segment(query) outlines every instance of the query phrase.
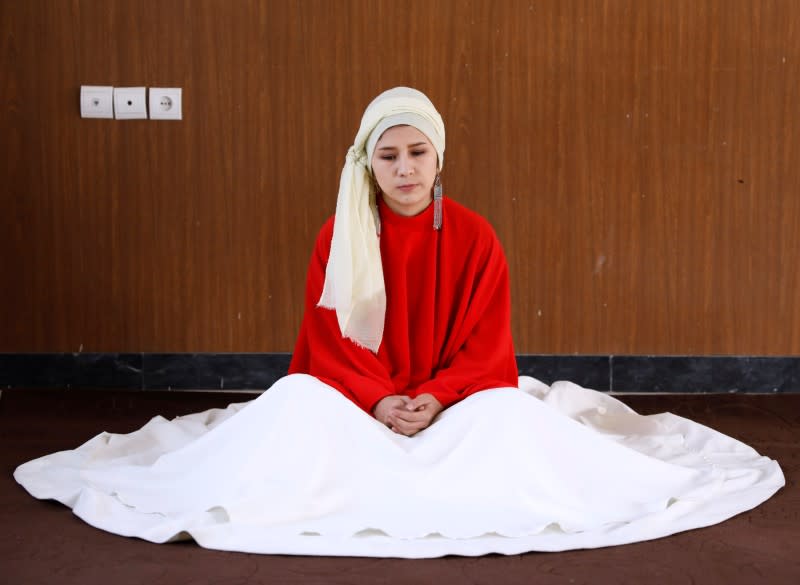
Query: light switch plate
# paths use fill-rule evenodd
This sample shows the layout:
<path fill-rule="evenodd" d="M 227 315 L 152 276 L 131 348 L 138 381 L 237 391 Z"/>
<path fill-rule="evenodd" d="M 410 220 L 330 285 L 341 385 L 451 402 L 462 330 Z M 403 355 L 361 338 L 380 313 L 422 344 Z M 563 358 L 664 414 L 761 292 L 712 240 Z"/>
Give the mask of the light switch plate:
<path fill-rule="evenodd" d="M 182 88 L 155 88 L 151 87 L 149 90 L 149 105 L 150 119 L 177 120 L 182 120 Z"/>
<path fill-rule="evenodd" d="M 81 117 L 86 118 L 113 118 L 113 86 L 81 86 L 80 101 Z"/>
<path fill-rule="evenodd" d="M 145 95 L 145 87 L 127 87 L 125 88 L 114 88 L 114 110 L 116 119 L 140 119 L 147 118 L 147 111 Z"/>

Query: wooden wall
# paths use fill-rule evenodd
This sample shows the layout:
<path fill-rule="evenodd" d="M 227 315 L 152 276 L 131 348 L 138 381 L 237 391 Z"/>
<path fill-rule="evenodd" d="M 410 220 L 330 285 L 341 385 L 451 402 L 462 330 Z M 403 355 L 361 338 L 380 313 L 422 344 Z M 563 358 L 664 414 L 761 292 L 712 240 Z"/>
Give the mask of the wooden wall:
<path fill-rule="evenodd" d="M 800 354 L 800 123 L 800 3 L 793 0 L 407 0 L 403 2 L 372 0 L 143 0 L 5 0 L 0 3 L 1 186 L 0 352 L 291 351 L 301 316 L 305 269 L 316 231 L 334 208 L 341 164 L 366 104 L 383 89 L 407 84 L 425 91 L 438 106 L 448 127 L 445 192 L 488 217 L 505 246 L 512 274 L 514 333 L 518 353 Z M 183 122 L 84 120 L 79 117 L 79 85 L 178 86 L 184 90 Z"/>

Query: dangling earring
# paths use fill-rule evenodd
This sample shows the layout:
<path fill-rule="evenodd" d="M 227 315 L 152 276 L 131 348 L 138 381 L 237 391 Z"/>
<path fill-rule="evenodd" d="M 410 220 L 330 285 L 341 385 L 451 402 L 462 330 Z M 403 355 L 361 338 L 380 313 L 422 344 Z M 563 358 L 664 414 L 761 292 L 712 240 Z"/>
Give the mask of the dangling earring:
<path fill-rule="evenodd" d="M 373 180 L 370 198 L 370 206 L 373 216 L 377 236 L 380 237 L 381 233 L 381 223 L 378 208 L 378 197 L 380 197 L 381 192 L 377 180 Z"/>
<path fill-rule="evenodd" d="M 435 231 L 441 229 L 443 216 L 442 202 L 442 188 L 440 175 L 437 173 L 434 183 L 433 196 L 434 212 L 433 227 Z"/>

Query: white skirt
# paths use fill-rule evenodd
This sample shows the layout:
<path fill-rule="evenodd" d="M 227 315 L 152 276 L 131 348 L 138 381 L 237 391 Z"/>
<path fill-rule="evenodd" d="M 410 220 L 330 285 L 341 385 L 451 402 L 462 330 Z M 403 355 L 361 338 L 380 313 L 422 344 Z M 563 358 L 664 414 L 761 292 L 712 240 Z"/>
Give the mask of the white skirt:
<path fill-rule="evenodd" d="M 650 539 L 717 523 L 754 507 L 772 496 L 785 482 L 779 465 L 742 443 L 702 425 L 669 413 L 642 417 L 612 397 L 565 382 L 547 386 L 529 377 L 520 377 L 520 387 L 482 391 L 445 410 L 431 427 L 410 438 L 395 434 L 330 387 L 310 376 L 291 374 L 252 401 L 174 419 L 154 418 L 138 431 L 125 435 L 102 433 L 75 450 L 56 453 L 22 464 L 13 477 L 36 498 L 59 500 L 87 523 L 107 531 L 160 543 L 190 537 L 203 547 L 258 553 L 423 558 L 447 555 L 511 554 L 609 546 Z"/>

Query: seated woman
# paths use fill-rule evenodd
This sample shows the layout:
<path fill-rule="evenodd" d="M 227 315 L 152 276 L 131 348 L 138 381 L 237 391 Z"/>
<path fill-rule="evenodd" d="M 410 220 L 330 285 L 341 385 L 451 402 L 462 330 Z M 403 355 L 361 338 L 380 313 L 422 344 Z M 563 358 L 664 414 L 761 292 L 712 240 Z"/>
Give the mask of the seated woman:
<path fill-rule="evenodd" d="M 439 114 L 424 94 L 409 88 L 397 88 L 380 95 L 369 106 L 342 175 L 336 215 L 327 222 L 319 234 L 308 272 L 305 315 L 289 373 L 308 373 L 334 387 L 395 431 L 409 436 L 427 427 L 442 409 L 484 388 L 517 387 L 517 370 L 510 329 L 510 304 L 508 271 L 502 248 L 490 225 L 483 218 L 443 196 L 440 175 L 444 158 L 445 130 Z"/>
<path fill-rule="evenodd" d="M 262 553 L 421 557 L 591 548 L 651 539 L 719 522 L 762 503 L 785 483 L 778 464 L 731 438 L 672 414 L 642 417 L 611 397 L 561 381 L 549 387 L 517 374 L 511 337 L 508 271 L 501 247 L 488 222 L 442 194 L 440 174 L 444 158 L 444 126 L 432 103 L 416 89 L 396 88 L 379 95 L 368 107 L 343 169 L 335 216 L 322 228 L 309 266 L 305 314 L 289 374 L 254 401 L 169 420 L 157 417 L 131 435 L 100 434 L 77 449 L 41 457 L 17 467 L 15 477 L 34 497 L 60 500 L 92 526 L 161 543 L 190 536 L 204 547 Z"/>

